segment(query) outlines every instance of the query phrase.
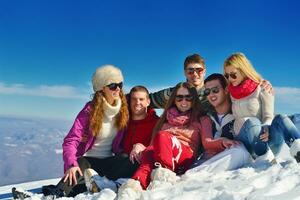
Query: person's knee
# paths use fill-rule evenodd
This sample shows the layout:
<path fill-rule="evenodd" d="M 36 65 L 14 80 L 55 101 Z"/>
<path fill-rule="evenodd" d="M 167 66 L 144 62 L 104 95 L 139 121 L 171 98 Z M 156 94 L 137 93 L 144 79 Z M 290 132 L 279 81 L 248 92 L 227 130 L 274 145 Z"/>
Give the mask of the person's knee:
<path fill-rule="evenodd" d="M 238 146 L 233 147 L 229 149 L 230 151 L 230 153 L 233 157 L 237 158 L 241 158 L 246 157 L 244 156 L 248 154 L 249 155 L 248 151 L 244 148 L 246 147 L 242 147 L 242 145 L 238 145 Z"/>
<path fill-rule="evenodd" d="M 258 136 L 261 132 L 261 123 L 259 119 L 255 118 L 249 118 L 245 123 L 245 125 L 246 129 L 250 132 L 248 133 L 254 136 Z"/>
<path fill-rule="evenodd" d="M 230 149 L 231 151 L 230 153 L 232 158 L 235 159 L 236 163 L 239 167 L 242 166 L 250 161 L 250 157 L 251 157 L 249 153 L 243 145 L 239 145 L 237 146 L 236 146 Z"/>
<path fill-rule="evenodd" d="M 166 131 L 159 131 L 155 137 L 153 141 L 154 146 L 160 145 L 166 142 L 166 139 L 167 141 L 169 137 L 170 139 L 170 133 Z"/>
<path fill-rule="evenodd" d="M 87 159 L 84 157 L 80 157 L 78 160 L 78 164 L 81 170 L 83 170 L 83 171 L 88 168 L 91 168 L 91 166 Z"/>
<path fill-rule="evenodd" d="M 255 117 L 250 117 L 250 118 L 246 120 L 245 124 L 247 125 L 245 126 L 251 127 L 249 128 L 254 127 L 261 126 L 261 123 L 259 119 Z"/>
<path fill-rule="evenodd" d="M 267 153 L 268 149 L 267 143 L 263 142 L 261 142 L 257 143 L 259 142 L 255 143 L 253 148 L 256 155 L 258 156 L 265 155 L 263 154 Z"/>
<path fill-rule="evenodd" d="M 275 116 L 272 123 L 274 123 L 283 122 L 287 117 L 288 119 L 288 116 L 280 114 L 279 114 Z"/>

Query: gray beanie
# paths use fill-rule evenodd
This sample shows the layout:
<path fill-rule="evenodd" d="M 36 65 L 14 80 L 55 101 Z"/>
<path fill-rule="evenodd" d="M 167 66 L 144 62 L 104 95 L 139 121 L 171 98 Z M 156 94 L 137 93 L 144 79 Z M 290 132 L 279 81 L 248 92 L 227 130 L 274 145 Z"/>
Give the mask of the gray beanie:
<path fill-rule="evenodd" d="M 93 90 L 96 92 L 102 90 L 104 86 L 106 86 L 112 83 L 118 83 L 123 82 L 123 77 L 122 73 L 120 69 L 112 65 L 104 65 L 96 69 L 95 73 L 94 73 L 92 78 Z"/>

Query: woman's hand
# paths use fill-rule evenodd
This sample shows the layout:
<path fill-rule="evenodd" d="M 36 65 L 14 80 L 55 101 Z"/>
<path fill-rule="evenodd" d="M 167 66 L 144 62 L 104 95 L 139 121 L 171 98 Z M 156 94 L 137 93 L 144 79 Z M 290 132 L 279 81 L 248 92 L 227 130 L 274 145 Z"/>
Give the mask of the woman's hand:
<path fill-rule="evenodd" d="M 137 143 L 133 145 L 133 148 L 131 152 L 130 151 L 130 156 L 129 158 L 132 163 L 136 162 L 134 161 L 136 160 L 139 164 L 141 160 L 141 155 L 145 148 L 146 148 L 143 144 L 139 143 Z"/>
<path fill-rule="evenodd" d="M 63 182 L 64 181 L 65 182 L 68 180 L 69 185 L 75 185 L 77 184 L 76 173 L 78 172 L 80 176 L 83 176 L 83 174 L 80 168 L 78 167 L 73 167 L 69 168 L 65 173 Z"/>
<path fill-rule="evenodd" d="M 230 148 L 231 146 L 235 146 L 241 144 L 237 141 L 228 139 L 229 138 L 222 138 L 222 145 L 226 148 Z"/>

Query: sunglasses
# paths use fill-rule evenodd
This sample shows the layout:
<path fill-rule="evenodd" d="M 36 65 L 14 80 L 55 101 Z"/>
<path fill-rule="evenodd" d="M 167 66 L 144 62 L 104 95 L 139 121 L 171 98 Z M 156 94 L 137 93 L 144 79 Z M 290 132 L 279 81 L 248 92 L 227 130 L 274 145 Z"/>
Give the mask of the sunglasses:
<path fill-rule="evenodd" d="M 216 94 L 220 91 L 218 86 L 210 88 L 206 88 L 204 91 L 204 95 L 207 96 L 211 93 L 211 92 Z"/>
<path fill-rule="evenodd" d="M 204 70 L 205 69 L 200 67 L 198 68 L 187 68 L 184 70 L 188 73 L 186 74 L 193 75 L 195 71 L 198 75 L 199 74 L 202 73 Z"/>
<path fill-rule="evenodd" d="M 183 101 L 184 98 L 185 100 L 190 102 L 191 101 L 193 100 L 193 96 L 189 95 L 176 95 L 175 98 L 175 100 L 179 102 Z"/>
<path fill-rule="evenodd" d="M 122 89 L 123 85 L 123 82 L 119 82 L 121 83 L 112 83 L 106 86 L 107 87 L 111 90 L 114 91 L 119 87 L 119 89 Z"/>
<path fill-rule="evenodd" d="M 229 77 L 233 79 L 236 79 L 237 77 L 237 72 L 232 72 L 228 74 L 229 73 L 225 73 L 224 77 L 225 76 L 228 80 L 229 78 Z"/>

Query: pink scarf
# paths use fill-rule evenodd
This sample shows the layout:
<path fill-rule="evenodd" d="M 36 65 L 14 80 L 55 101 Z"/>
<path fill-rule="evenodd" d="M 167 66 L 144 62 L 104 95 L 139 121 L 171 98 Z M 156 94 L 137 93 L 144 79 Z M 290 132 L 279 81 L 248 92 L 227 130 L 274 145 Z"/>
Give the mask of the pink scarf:
<path fill-rule="evenodd" d="M 236 86 L 233 86 L 231 83 L 228 87 L 228 89 L 232 97 L 234 97 L 236 99 L 240 99 L 246 97 L 254 92 L 257 87 L 260 84 L 250 79 L 245 79 L 240 85 Z"/>
<path fill-rule="evenodd" d="M 189 111 L 184 113 L 180 113 L 177 109 L 178 108 L 172 107 L 174 108 L 170 108 L 167 112 L 166 118 L 169 124 L 177 126 L 181 126 L 186 125 L 189 121 L 190 117 L 190 113 Z"/>

